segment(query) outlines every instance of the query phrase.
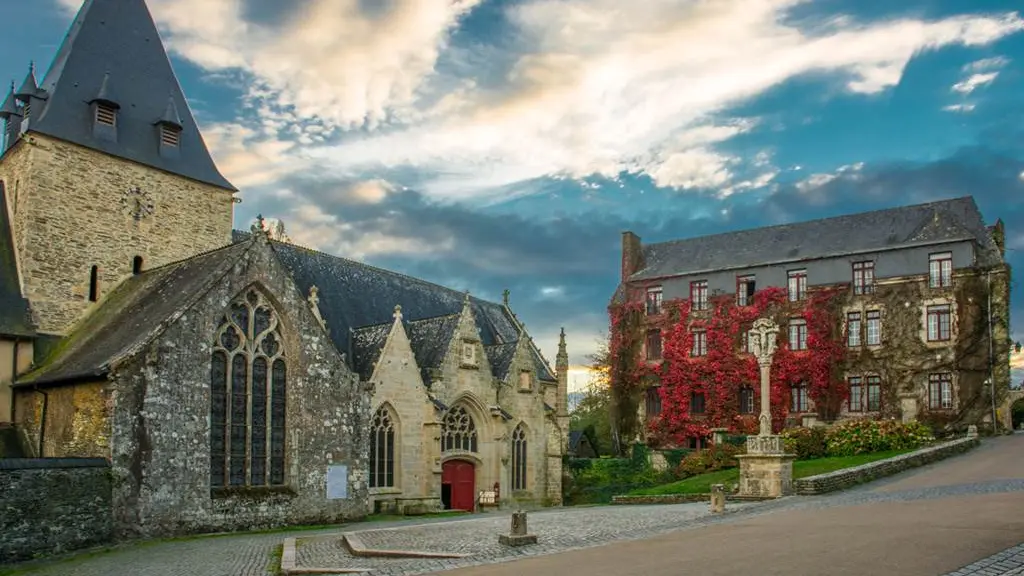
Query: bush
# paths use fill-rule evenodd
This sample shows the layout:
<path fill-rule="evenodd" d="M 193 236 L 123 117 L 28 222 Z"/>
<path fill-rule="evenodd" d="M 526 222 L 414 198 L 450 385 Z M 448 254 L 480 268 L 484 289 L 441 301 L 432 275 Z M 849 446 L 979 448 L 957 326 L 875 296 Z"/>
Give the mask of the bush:
<path fill-rule="evenodd" d="M 799 427 L 786 430 L 782 432 L 786 453 L 796 454 L 798 460 L 806 460 L 824 457 L 828 455 L 828 447 L 825 428 L 819 427 Z"/>
<path fill-rule="evenodd" d="M 632 458 L 568 459 L 567 464 L 569 474 L 563 482 L 563 496 L 565 503 L 569 505 L 610 502 L 612 496 L 627 493 L 635 489 L 649 487 L 669 482 L 674 480 L 670 474 L 654 470 L 647 461 L 646 449 L 634 447 Z"/>
<path fill-rule="evenodd" d="M 917 422 L 905 424 L 893 420 L 881 421 L 866 419 L 860 419 L 843 422 L 829 429 L 826 436 L 828 456 L 847 456 L 859 454 L 916 448 L 934 439 L 928 426 Z"/>
<path fill-rule="evenodd" d="M 685 456 L 680 463 L 676 471 L 678 477 L 683 478 L 734 467 L 739 465 L 736 456 L 740 451 L 737 447 L 730 444 L 714 445 L 707 449 L 694 451 Z"/>

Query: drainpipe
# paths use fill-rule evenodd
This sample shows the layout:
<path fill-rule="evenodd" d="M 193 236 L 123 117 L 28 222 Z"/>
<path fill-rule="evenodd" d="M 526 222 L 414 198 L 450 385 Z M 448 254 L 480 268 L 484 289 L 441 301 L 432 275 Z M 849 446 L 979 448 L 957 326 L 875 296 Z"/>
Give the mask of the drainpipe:
<path fill-rule="evenodd" d="M 37 388 L 35 391 L 43 396 L 43 404 L 42 408 L 39 428 L 38 447 L 38 457 L 41 458 L 45 457 L 44 452 L 44 442 L 48 404 L 48 393 Z"/>
<path fill-rule="evenodd" d="M 9 411 L 11 423 L 15 423 L 15 411 L 14 390 L 13 386 L 18 375 L 18 353 L 20 340 L 16 337 L 13 342 L 13 355 L 11 367 L 12 367 L 10 386 L 11 386 L 11 393 Z"/>
<path fill-rule="evenodd" d="M 991 269 L 987 271 L 988 313 L 989 359 L 989 381 L 993 428 L 994 435 L 998 424 L 996 418 L 997 418 L 994 389 L 994 352 L 992 302 Z"/>

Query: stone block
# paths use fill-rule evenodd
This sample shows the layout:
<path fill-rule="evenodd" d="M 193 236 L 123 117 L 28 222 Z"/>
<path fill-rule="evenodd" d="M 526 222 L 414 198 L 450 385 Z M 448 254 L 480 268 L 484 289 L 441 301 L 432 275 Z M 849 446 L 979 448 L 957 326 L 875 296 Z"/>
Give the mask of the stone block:
<path fill-rule="evenodd" d="M 536 535 L 532 534 L 515 535 L 509 534 L 501 534 L 499 537 L 499 543 L 508 546 L 514 547 L 532 544 L 536 544 L 538 540 Z"/>
<path fill-rule="evenodd" d="M 791 494 L 793 490 L 792 465 L 795 455 L 787 454 L 747 454 L 738 456 L 740 463 L 740 484 L 739 495 L 746 497 L 779 497 Z"/>
<path fill-rule="evenodd" d="M 712 513 L 720 513 L 724 512 L 725 506 L 725 499 L 724 484 L 715 484 L 711 486 L 710 508 Z"/>

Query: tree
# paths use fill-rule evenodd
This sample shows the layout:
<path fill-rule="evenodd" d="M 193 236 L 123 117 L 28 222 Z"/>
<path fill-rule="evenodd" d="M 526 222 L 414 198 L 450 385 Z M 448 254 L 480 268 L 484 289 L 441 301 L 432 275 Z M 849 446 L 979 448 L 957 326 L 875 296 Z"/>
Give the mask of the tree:
<path fill-rule="evenodd" d="M 607 339 L 600 341 L 598 351 L 588 357 L 591 361 L 590 367 L 593 377 L 581 393 L 578 401 L 570 413 L 570 430 L 581 432 L 586 435 L 598 453 L 609 453 L 613 448 L 611 429 L 611 400 L 609 354 Z"/>

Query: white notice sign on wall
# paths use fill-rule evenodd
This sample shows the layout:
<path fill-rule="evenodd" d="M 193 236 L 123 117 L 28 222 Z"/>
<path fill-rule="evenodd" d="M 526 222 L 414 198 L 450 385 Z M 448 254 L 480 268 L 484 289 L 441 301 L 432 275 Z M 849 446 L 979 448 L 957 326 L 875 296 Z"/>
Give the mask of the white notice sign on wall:
<path fill-rule="evenodd" d="M 348 481 L 346 465 L 328 465 L 326 484 L 327 492 L 327 499 L 343 499 L 347 498 L 347 489 Z"/>

